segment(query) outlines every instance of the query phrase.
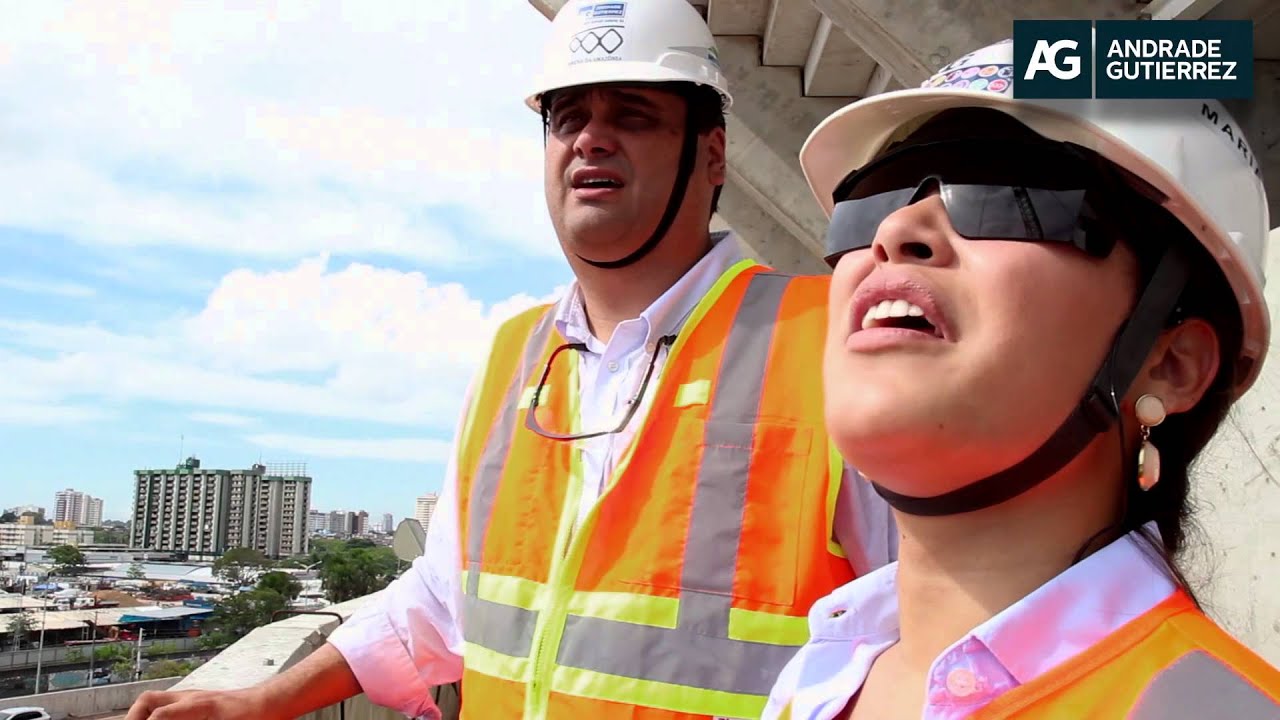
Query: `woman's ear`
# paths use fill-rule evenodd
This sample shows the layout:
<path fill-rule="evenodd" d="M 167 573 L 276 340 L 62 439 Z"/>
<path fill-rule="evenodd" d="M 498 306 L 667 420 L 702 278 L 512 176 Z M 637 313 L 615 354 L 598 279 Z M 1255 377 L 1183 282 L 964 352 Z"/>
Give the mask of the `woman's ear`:
<path fill-rule="evenodd" d="M 1191 409 L 1199 402 L 1217 375 L 1221 360 L 1217 335 L 1210 323 L 1198 318 L 1190 318 L 1163 333 L 1149 357 L 1146 371 L 1137 385 L 1135 397 L 1146 393 L 1160 397 L 1169 413 L 1180 413 Z"/>

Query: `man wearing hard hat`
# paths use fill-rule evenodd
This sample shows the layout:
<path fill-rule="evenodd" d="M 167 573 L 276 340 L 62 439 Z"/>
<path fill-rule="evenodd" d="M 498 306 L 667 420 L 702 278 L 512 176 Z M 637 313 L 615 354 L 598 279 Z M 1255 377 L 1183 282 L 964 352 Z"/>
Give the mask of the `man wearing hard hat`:
<path fill-rule="evenodd" d="M 819 364 L 826 323 L 827 277 L 788 277 L 740 256 L 735 241 L 711 235 L 708 227 L 725 174 L 725 112 L 732 104 L 710 31 L 688 0 L 569 1 L 554 19 L 541 83 L 527 100 L 546 127 L 545 186 L 549 213 L 576 281 L 561 302 L 525 311 L 499 328 L 489 359 L 470 389 L 426 554 L 381 595 L 340 626 L 321 650 L 265 685 L 231 694 L 145 694 L 128 720 L 144 720 L 155 707 L 192 708 L 163 718 L 288 718 L 363 691 L 374 702 L 414 716 L 436 716 L 429 689 L 461 679 L 464 718 L 678 719 L 759 717 L 777 674 L 807 637 L 806 616 L 813 601 L 892 558 L 894 538 L 887 508 L 841 463 L 825 437 Z"/>

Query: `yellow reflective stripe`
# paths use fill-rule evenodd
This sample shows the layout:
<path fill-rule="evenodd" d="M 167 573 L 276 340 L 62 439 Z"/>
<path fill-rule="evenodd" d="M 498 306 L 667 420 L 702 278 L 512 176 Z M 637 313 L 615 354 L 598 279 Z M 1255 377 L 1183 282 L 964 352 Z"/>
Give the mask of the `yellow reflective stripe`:
<path fill-rule="evenodd" d="M 710 690 L 612 675 L 581 669 L 561 666 L 556 668 L 552 676 L 551 690 L 570 695 L 699 715 L 720 716 L 739 718 L 759 718 L 767 702 L 767 697 Z"/>
<path fill-rule="evenodd" d="M 836 540 L 834 536 L 834 525 L 838 494 L 841 486 L 844 481 L 844 460 L 835 445 L 834 441 L 828 436 L 826 440 L 828 449 L 829 463 L 828 491 L 826 501 L 826 534 L 828 551 L 839 557 L 848 559 L 846 552 Z"/>
<path fill-rule="evenodd" d="M 464 641 L 464 659 L 467 669 L 490 676 L 521 683 L 527 683 L 529 679 L 530 665 L 529 659 L 509 656 L 479 645 Z"/>
<path fill-rule="evenodd" d="M 542 608 L 534 631 L 529 686 L 525 699 L 524 719 L 529 720 L 546 720 L 553 671 L 557 653 L 563 634 L 568 602 L 572 594 L 580 560 L 574 561 L 571 553 L 577 534 L 578 507 L 584 482 L 584 471 L 580 452 L 574 447 L 570 452 L 570 475 L 555 539 L 546 588 L 546 602 Z M 576 390 L 569 392 L 570 402 L 571 433 L 579 433 L 581 422 L 579 402 L 579 355 L 573 352 L 567 386 Z"/>
<path fill-rule="evenodd" d="M 480 598 L 529 610 L 537 610 L 542 607 L 543 597 L 547 591 L 546 586 L 541 583 L 520 577 L 481 573 L 478 582 L 477 594 Z"/>
<path fill-rule="evenodd" d="M 573 615 L 673 629 L 677 626 L 679 607 L 678 598 L 650 596 L 618 592 L 579 592 L 574 593 L 569 599 L 568 612 Z"/>
<path fill-rule="evenodd" d="M 733 640 L 799 647 L 805 644 L 809 638 L 808 617 L 796 617 L 736 608 L 731 608 L 729 612 L 728 637 Z"/>
<path fill-rule="evenodd" d="M 677 407 L 686 407 L 694 405 L 703 405 L 708 402 L 710 395 L 710 381 L 706 378 L 683 384 L 678 388 L 674 404 Z"/>
<path fill-rule="evenodd" d="M 792 707 L 795 701 L 791 701 L 782 710 L 777 719 L 778 720 L 791 720 L 792 716 Z"/>

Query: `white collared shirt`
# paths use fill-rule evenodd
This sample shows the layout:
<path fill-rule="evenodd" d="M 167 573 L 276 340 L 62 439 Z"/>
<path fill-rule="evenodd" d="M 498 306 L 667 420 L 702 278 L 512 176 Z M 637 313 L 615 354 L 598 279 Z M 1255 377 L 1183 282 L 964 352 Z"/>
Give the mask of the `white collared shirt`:
<path fill-rule="evenodd" d="M 332 633 L 328 639 L 346 659 L 371 701 L 411 716 L 435 717 L 428 689 L 460 679 L 462 671 L 460 556 L 456 506 L 456 432 L 440 495 L 427 534 L 424 553 L 374 601 L 369 602 Z M 576 281 L 554 307 L 556 328 L 565 342 L 584 342 L 589 350 L 578 354 L 581 430 L 614 428 L 642 380 L 652 354 L 653 344 L 679 327 L 724 271 L 743 258 L 736 237 L 716 234 L 714 248 L 638 317 L 619 324 L 606 344 L 591 334 Z M 888 563 L 896 554 L 896 531 L 887 505 L 863 481 L 846 468 L 845 477 L 852 489 L 851 500 L 841 517 L 858 540 L 858 548 L 845 548 L 857 573 Z M 584 480 L 578 516 L 580 521 L 598 500 L 604 482 L 643 419 L 667 354 L 663 349 L 640 408 L 623 432 L 577 442 L 582 453 Z M 815 359 L 821 357 L 820 348 L 814 348 Z"/>
<path fill-rule="evenodd" d="M 967 717 L 1000 695 L 1030 681 L 1087 650 L 1131 620 L 1155 607 L 1175 590 L 1174 584 L 1135 531 L 1121 538 L 1073 566 L 968 633 L 935 659 L 929 673 L 923 720 L 956 720 Z M 790 701 L 792 720 L 828 720 L 838 716 L 864 683 L 876 658 L 899 640 L 897 561 L 851 582 L 814 604 L 809 616 L 811 639 L 782 670 L 761 720 L 774 720 Z M 1154 523 L 1147 527 L 1158 538 Z"/>

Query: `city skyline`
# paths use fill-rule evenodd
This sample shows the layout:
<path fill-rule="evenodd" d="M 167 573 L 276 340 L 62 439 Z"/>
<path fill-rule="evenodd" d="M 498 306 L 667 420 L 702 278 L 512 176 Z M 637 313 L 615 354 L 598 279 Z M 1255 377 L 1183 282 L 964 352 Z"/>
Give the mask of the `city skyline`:
<path fill-rule="evenodd" d="M 4 503 L 50 505 L 56 491 L 70 486 L 103 500 L 104 519 L 128 519 L 134 468 L 175 466 L 191 454 L 213 468 L 305 461 L 315 479 L 313 504 L 322 508 L 355 507 L 407 518 L 421 494 L 439 491 L 462 397 L 498 322 L 532 303 L 556 298 L 571 278 L 550 225 L 542 193 L 542 122 L 522 102 L 537 67 L 549 26 L 535 9 L 495 0 L 457 5 L 386 1 L 347 14 L 307 5 L 283 14 L 256 7 L 232 14 L 196 4 L 157 8 L 20 5 L 0 25 L 0 80 L 28 110 L 9 116 L 0 146 L 7 156 L 0 191 L 25 200 L 0 207 L 0 358 L 0 445 Z M 482 35 L 492 47 L 477 59 L 473 39 Z M 67 96 L 94 113 L 71 111 Z"/>

